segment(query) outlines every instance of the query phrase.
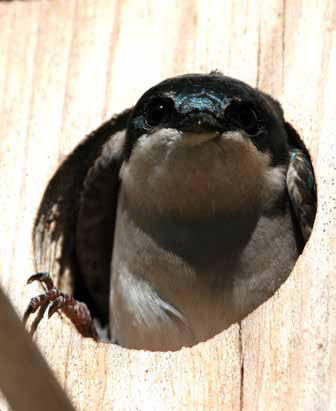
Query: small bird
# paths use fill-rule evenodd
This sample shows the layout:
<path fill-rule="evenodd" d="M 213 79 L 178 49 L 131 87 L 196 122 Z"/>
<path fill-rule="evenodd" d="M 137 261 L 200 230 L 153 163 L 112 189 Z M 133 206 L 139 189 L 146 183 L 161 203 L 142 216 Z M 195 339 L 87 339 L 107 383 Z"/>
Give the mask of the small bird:
<path fill-rule="evenodd" d="M 208 339 L 240 320 L 273 294 L 288 276 L 311 233 L 317 206 L 314 174 L 308 152 L 294 129 L 285 121 L 280 104 L 268 95 L 242 82 L 215 71 L 208 74 L 187 74 L 168 79 L 149 89 L 132 108 L 113 118 L 87 137 L 64 162 L 49 184 L 41 204 L 34 231 L 35 245 L 63 236 L 64 258 L 72 268 L 81 290 L 75 297 L 83 297 L 87 305 L 55 288 L 50 277 L 44 273 L 35 274 L 29 281 L 41 280 L 47 292 L 32 299 L 24 316 L 25 322 L 32 312 L 39 310 L 32 326 L 34 331 L 49 305 L 49 316 L 58 311 L 65 313 L 83 335 L 98 338 L 92 317 L 108 324 L 109 340 L 124 347 L 157 351 L 176 350 Z M 51 233 L 47 228 L 51 221 L 63 228 Z"/>

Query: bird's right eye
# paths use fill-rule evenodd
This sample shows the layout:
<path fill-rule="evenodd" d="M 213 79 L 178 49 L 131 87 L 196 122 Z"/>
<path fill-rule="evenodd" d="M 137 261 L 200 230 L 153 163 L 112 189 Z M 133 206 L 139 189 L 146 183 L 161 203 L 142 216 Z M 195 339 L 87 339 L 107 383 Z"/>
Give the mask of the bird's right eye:
<path fill-rule="evenodd" d="M 237 101 L 233 101 L 226 110 L 225 114 L 227 119 L 235 126 L 243 130 L 247 133 L 251 135 L 256 135 L 259 131 L 259 124 L 258 117 L 254 109 L 246 102 Z"/>
<path fill-rule="evenodd" d="M 155 127 L 169 120 L 174 109 L 174 103 L 172 99 L 165 97 L 156 97 L 149 101 L 145 110 L 145 114 L 146 122 L 149 127 Z"/>

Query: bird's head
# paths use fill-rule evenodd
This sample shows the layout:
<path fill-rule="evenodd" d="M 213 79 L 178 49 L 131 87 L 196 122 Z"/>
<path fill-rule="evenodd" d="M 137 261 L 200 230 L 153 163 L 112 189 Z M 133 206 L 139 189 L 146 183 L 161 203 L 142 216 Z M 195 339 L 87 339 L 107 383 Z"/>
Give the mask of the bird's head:
<path fill-rule="evenodd" d="M 133 177 L 146 179 L 148 189 L 158 202 L 162 196 L 164 206 L 183 210 L 183 204 L 190 209 L 190 201 L 194 203 L 195 214 L 205 204 L 213 199 L 212 213 L 223 208 L 232 212 L 243 204 L 255 206 L 260 203 L 264 203 L 284 189 L 286 165 L 288 161 L 288 145 L 282 110 L 279 104 L 270 97 L 242 82 L 225 76 L 215 71 L 208 75 L 196 74 L 183 75 L 166 80 L 151 88 L 139 99 L 129 118 L 126 136 L 126 168 Z M 172 197 L 178 198 L 178 204 L 174 204 Z"/>
<path fill-rule="evenodd" d="M 179 145 L 193 146 L 213 139 L 217 139 L 233 132 L 241 135 L 242 139 L 251 141 L 260 151 L 269 153 L 274 164 L 283 163 L 287 158 L 286 132 L 281 107 L 274 99 L 238 80 L 224 76 L 216 71 L 208 75 L 194 74 L 183 75 L 166 80 L 148 90 L 138 101 L 129 120 L 127 133 L 128 153 L 130 154 L 136 142 L 140 139 L 142 141 L 156 139 L 158 134 L 164 139 L 165 134 L 170 137 L 165 138 L 171 143 L 174 141 Z"/>

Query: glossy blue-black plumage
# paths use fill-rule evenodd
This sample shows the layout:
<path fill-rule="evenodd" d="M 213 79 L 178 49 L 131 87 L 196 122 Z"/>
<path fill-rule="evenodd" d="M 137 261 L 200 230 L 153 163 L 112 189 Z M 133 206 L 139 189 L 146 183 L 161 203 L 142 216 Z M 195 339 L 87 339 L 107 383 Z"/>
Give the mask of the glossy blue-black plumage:
<path fill-rule="evenodd" d="M 271 152 L 273 164 L 285 164 L 287 160 L 288 148 L 282 111 L 277 102 L 267 95 L 238 80 L 224 76 L 219 73 L 215 72 L 208 75 L 200 74 L 191 74 L 179 76 L 166 80 L 151 88 L 140 98 L 133 111 L 128 124 L 126 148 L 126 160 L 130 155 L 133 147 L 139 137 L 150 133 L 154 130 L 146 121 L 146 108 L 155 98 L 168 99 L 173 103 L 171 112 L 158 127 L 163 128 L 172 128 L 183 131 L 207 132 L 215 130 L 221 132 L 237 130 L 237 125 L 230 121 L 227 115 L 227 109 L 234 101 L 252 108 L 257 117 L 257 132 L 249 137 L 259 150 Z"/>

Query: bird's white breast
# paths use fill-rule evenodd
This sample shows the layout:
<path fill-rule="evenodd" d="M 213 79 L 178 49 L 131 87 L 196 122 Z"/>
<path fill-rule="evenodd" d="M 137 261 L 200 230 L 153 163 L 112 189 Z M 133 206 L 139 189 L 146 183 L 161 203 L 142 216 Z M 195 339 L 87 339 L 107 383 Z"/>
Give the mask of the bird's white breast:
<path fill-rule="evenodd" d="M 218 333 L 270 295 L 280 283 L 273 278 L 282 280 L 288 275 L 297 255 L 288 211 L 278 218 L 264 216 L 263 212 L 272 208 L 273 202 L 284 189 L 285 171 L 282 167 L 271 167 L 269 155 L 258 151 L 250 141 L 240 134 L 234 132 L 223 135 L 183 135 L 175 130 L 161 130 L 154 135 L 141 137 L 135 146 L 130 158 L 122 167 L 112 265 L 110 320 L 113 337 L 124 347 L 154 350 L 174 350 L 203 341 Z M 247 236 L 250 240 L 244 249 L 229 257 L 224 253 L 220 255 L 215 264 L 209 264 L 202 267 L 189 261 L 172 249 L 166 249 L 150 234 L 154 218 L 159 228 L 161 219 L 169 222 L 170 215 L 186 221 L 205 221 L 223 214 L 240 216 L 248 213 L 256 222 L 255 231 Z M 289 259 L 278 251 L 281 247 L 285 254 L 290 243 Z M 159 235 L 164 238 L 167 226 L 163 224 Z M 145 216 L 140 225 L 137 216 Z M 196 236 L 203 236 L 201 231 Z"/>

